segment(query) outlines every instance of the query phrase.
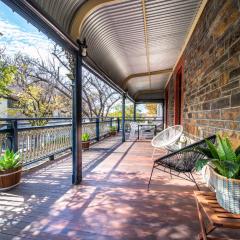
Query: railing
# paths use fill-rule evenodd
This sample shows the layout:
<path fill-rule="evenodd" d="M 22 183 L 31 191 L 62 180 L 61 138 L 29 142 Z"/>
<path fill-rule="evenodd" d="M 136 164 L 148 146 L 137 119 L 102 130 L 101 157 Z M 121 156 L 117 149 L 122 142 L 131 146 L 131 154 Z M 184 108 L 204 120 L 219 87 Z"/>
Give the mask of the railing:
<path fill-rule="evenodd" d="M 0 154 L 8 148 L 19 152 L 23 161 L 23 165 L 26 166 L 47 158 L 53 160 L 55 155 L 71 149 L 72 143 L 72 127 L 71 118 L 32 118 L 31 120 L 22 118 L 20 119 L 9 118 L 7 119 L 0 119 Z M 119 120 L 115 118 L 96 118 L 92 119 L 83 119 L 83 124 L 82 133 L 90 133 L 90 141 L 98 141 L 108 135 L 109 133 L 110 126 L 117 126 Z M 33 126 L 30 124 L 39 124 L 48 122 L 43 126 Z"/>
<path fill-rule="evenodd" d="M 19 152 L 23 161 L 23 165 L 26 166 L 47 158 L 53 160 L 55 155 L 71 149 L 72 143 L 72 118 L 31 118 L 33 119 L 20 118 L 16 119 L 12 118 L 0 118 L 0 155 L 8 148 Z M 90 139 L 92 142 L 100 140 L 108 135 L 111 126 L 115 126 L 119 132 L 122 124 L 121 118 L 94 118 L 90 119 L 83 119 L 82 133 L 90 133 Z M 162 118 L 137 118 L 136 121 L 141 122 L 153 123 L 157 125 L 158 130 L 162 130 Z M 131 118 L 125 118 L 125 130 L 128 131 L 130 122 L 135 121 Z M 44 126 L 39 126 L 44 123 Z M 36 124 L 37 126 L 31 126 Z"/>

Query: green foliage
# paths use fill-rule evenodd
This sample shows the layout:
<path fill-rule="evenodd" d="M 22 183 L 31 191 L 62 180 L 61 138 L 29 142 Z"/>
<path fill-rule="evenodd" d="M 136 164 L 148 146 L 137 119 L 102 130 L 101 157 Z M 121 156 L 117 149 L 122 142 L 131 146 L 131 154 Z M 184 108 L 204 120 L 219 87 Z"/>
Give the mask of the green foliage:
<path fill-rule="evenodd" d="M 11 65 L 7 65 L 3 64 L 4 63 L 0 61 L 0 97 L 7 97 L 10 93 L 11 95 L 11 89 L 10 91 L 9 87 L 12 83 L 14 79 L 16 72 L 17 74 L 17 69 L 16 67 Z"/>
<path fill-rule="evenodd" d="M 108 115 L 108 117 L 117 117 L 121 118 L 122 116 L 122 104 L 117 104 L 119 105 L 114 106 L 112 110 Z M 130 104 L 125 106 L 125 118 L 133 118 L 134 113 L 134 109 L 133 104 Z M 136 117 L 141 117 L 141 112 L 139 109 L 136 113 Z"/>
<path fill-rule="evenodd" d="M 57 102 L 56 97 L 51 95 L 51 88 L 47 89 L 46 89 L 42 86 L 34 85 L 30 85 L 25 88 L 25 91 L 19 93 L 18 95 L 18 99 L 17 106 L 24 115 L 30 118 L 42 118 L 51 117 L 53 114 L 54 110 L 62 106 Z M 30 122 L 32 126 L 43 126 L 47 124 L 49 122 L 46 120 L 32 120 L 28 122 Z"/>
<path fill-rule="evenodd" d="M 118 131 L 117 130 L 116 126 L 111 126 L 113 127 L 109 127 L 111 128 L 109 129 L 111 133 L 114 132 Z"/>
<path fill-rule="evenodd" d="M 90 140 L 90 135 L 91 134 L 85 133 L 83 134 L 82 135 L 82 141 L 86 142 Z"/>
<path fill-rule="evenodd" d="M 157 104 L 155 103 L 147 103 L 146 102 L 145 107 L 147 110 L 147 116 L 153 116 L 153 117 L 157 115 Z"/>
<path fill-rule="evenodd" d="M 14 152 L 8 149 L 7 149 L 4 154 L 0 157 L 0 171 L 3 171 L 13 169 L 18 167 L 21 166 L 22 163 L 20 159 L 20 155 L 18 153 L 14 153 Z"/>
<path fill-rule="evenodd" d="M 218 135 L 217 138 L 217 144 L 215 145 L 211 142 L 208 140 L 206 140 L 207 148 L 197 148 L 196 151 L 200 152 L 206 156 L 206 159 L 201 159 L 196 162 L 196 168 L 198 171 L 202 169 L 206 164 L 210 162 L 215 166 L 218 173 L 225 177 L 230 178 L 240 179 L 240 146 L 234 151 L 230 142 L 228 138 L 226 137 L 222 137 Z"/>

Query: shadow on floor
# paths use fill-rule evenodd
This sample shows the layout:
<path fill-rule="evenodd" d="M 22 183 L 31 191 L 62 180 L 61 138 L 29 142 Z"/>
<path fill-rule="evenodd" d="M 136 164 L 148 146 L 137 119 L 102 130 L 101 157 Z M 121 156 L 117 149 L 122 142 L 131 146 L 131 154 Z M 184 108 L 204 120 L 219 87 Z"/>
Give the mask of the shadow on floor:
<path fill-rule="evenodd" d="M 1 216 L 0 229 L 0 240 L 11 239 L 15 240 L 24 239 L 38 239 L 50 240 L 60 239 L 64 240 L 95 239 L 114 240 L 127 239 L 185 239 L 196 239 L 199 231 L 199 227 L 193 195 L 194 185 L 185 181 L 175 178 L 171 180 L 169 175 L 158 175 L 154 177 L 151 190 L 147 192 L 147 184 L 152 165 L 151 158 L 152 149 L 149 142 L 127 142 L 122 144 L 117 141 L 96 143 L 95 148 L 84 154 L 83 162 L 94 161 L 85 168 L 85 175 L 83 183 L 77 186 L 71 186 L 71 163 L 70 158 L 55 164 L 28 176 L 19 187 L 10 192 L 0 193 L 0 212 Z"/>

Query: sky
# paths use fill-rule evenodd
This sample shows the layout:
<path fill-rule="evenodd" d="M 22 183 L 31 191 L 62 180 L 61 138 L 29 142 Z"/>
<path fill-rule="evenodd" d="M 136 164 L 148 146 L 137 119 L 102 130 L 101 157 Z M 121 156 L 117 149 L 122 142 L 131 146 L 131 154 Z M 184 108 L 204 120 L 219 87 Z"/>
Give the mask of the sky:
<path fill-rule="evenodd" d="M 48 47 L 51 42 L 43 33 L 39 32 L 37 28 L 30 24 L 23 18 L 19 15 L 11 10 L 10 8 L 0 1 L 0 31 L 3 35 L 0 36 L 0 48 L 5 48 L 7 55 L 13 55 L 19 52 L 22 52 L 29 55 L 33 57 L 38 57 L 40 53 L 43 58 L 47 57 L 48 53 Z"/>
<path fill-rule="evenodd" d="M 39 54 L 42 59 L 47 59 L 49 55 L 49 47 L 53 42 L 52 40 L 48 39 L 48 37 L 31 24 L 29 23 L 22 17 L 18 14 L 12 11 L 12 9 L 0 1 L 0 49 L 5 48 L 5 54 L 12 56 L 19 52 L 26 54 L 34 58 L 39 58 Z M 145 109 L 143 105 L 138 107 L 143 113 Z M 66 74 L 66 70 L 61 70 L 64 75 Z"/>
<path fill-rule="evenodd" d="M 11 57 L 20 52 L 33 58 L 39 58 L 43 60 L 47 61 L 54 58 L 51 52 L 51 48 L 54 42 L 41 32 L 34 26 L 10 8 L 1 1 L 0 2 L 0 49 L 5 48 L 4 54 Z M 67 69 L 61 65 L 58 61 L 55 60 L 55 63 L 59 65 L 60 74 L 65 78 L 68 73 L 69 73 Z M 69 80 L 66 78 L 67 82 Z"/>

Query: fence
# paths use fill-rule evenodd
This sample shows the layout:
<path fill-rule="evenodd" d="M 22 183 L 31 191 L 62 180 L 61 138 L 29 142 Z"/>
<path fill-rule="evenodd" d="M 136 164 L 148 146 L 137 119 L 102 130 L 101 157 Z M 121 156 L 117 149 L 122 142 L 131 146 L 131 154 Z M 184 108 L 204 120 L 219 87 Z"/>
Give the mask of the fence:
<path fill-rule="evenodd" d="M 5 149 L 9 148 L 15 151 L 18 151 L 24 161 L 23 162 L 24 166 L 28 165 L 46 158 L 53 160 L 55 155 L 66 151 L 67 150 L 71 149 L 72 143 L 72 127 L 71 118 L 43 118 L 23 119 L 25 118 L 18 119 L 10 118 L 8 119 L 0 119 L 0 154 L 5 151 Z M 82 133 L 90 133 L 90 138 L 91 142 L 100 140 L 109 134 L 110 126 L 117 126 L 120 120 L 113 118 L 97 118 L 93 119 L 83 119 Z M 32 126 L 32 124 L 37 124 L 38 126 Z M 43 123 L 47 125 L 39 126 Z"/>
<path fill-rule="evenodd" d="M 72 143 L 72 118 L 36 118 L 28 119 L 24 118 L 18 119 L 10 118 L 0 119 L 0 154 L 4 152 L 6 148 L 9 148 L 20 153 L 22 159 L 24 160 L 23 165 L 25 166 L 49 157 L 50 161 L 54 159 L 54 155 L 65 152 L 67 150 L 71 149 Z M 99 141 L 109 134 L 110 127 L 115 126 L 119 132 L 120 131 L 122 123 L 121 119 L 117 118 L 94 118 L 90 119 L 83 119 L 82 132 L 85 133 L 89 133 L 91 142 Z M 136 121 L 141 122 L 154 123 L 161 129 L 162 119 L 152 118 L 137 118 Z M 127 118 L 125 121 L 126 131 L 129 131 L 129 123 L 134 119 Z M 44 127 L 40 125 L 44 123 Z M 36 125 L 38 126 L 31 126 Z"/>

